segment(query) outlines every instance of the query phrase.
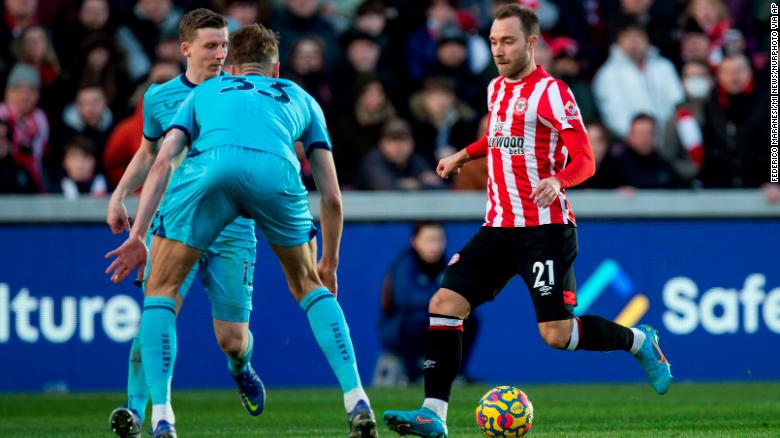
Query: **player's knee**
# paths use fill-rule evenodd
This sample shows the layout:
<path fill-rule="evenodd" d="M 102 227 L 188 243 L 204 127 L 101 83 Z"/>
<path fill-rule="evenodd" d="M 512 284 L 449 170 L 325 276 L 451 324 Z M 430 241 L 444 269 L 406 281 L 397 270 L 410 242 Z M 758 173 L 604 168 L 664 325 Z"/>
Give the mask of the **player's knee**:
<path fill-rule="evenodd" d="M 227 356 L 234 357 L 238 357 L 242 356 L 245 343 L 245 340 L 243 334 L 237 331 L 229 331 L 218 334 L 218 342 L 222 350 Z"/>
<path fill-rule="evenodd" d="M 550 347 L 558 349 L 564 349 L 567 347 L 569 340 L 571 334 L 569 330 L 565 330 L 563 327 L 543 325 L 540 325 L 539 330 L 540 330 L 540 334 L 543 339 Z"/>
<path fill-rule="evenodd" d="M 462 297 L 451 291 L 441 289 L 432 296 L 429 302 L 429 313 L 433 314 L 453 316 L 458 318 L 465 319 L 470 312 L 470 308 L 468 302 Z"/>

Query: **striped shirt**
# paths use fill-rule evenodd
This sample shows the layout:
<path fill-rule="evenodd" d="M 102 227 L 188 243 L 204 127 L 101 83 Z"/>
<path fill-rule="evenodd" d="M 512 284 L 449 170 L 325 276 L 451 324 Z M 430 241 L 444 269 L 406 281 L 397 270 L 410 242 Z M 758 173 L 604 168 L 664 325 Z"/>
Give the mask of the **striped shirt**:
<path fill-rule="evenodd" d="M 562 172 L 569 154 L 560 134 L 564 130 L 570 129 L 584 133 L 585 129 L 574 97 L 566 84 L 552 77 L 543 68 L 539 67 L 520 81 L 510 81 L 501 76 L 494 79 L 488 87 L 488 108 L 489 112 L 487 140 L 488 181 L 485 226 L 498 227 L 523 227 L 550 224 L 574 224 L 575 218 L 563 187 L 558 195 L 558 200 L 545 209 L 533 203 L 531 195 L 541 180 Z"/>

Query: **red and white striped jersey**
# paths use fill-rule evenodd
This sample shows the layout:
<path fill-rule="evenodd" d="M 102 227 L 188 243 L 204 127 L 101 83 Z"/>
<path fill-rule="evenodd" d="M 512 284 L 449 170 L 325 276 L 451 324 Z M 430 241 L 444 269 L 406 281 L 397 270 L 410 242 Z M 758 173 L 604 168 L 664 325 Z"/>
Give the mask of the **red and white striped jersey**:
<path fill-rule="evenodd" d="M 568 154 L 560 135 L 561 130 L 570 129 L 585 132 L 577 104 L 571 91 L 565 83 L 552 77 L 541 66 L 520 81 L 509 81 L 500 76 L 491 81 L 488 87 L 488 107 L 489 113 L 487 139 L 488 146 L 487 157 L 488 175 L 487 198 L 485 226 L 500 227 L 523 227 L 550 224 L 574 223 L 575 218 L 563 188 L 558 196 L 559 200 L 547 208 L 538 207 L 533 201 L 531 195 L 540 180 L 556 174 L 563 170 Z"/>

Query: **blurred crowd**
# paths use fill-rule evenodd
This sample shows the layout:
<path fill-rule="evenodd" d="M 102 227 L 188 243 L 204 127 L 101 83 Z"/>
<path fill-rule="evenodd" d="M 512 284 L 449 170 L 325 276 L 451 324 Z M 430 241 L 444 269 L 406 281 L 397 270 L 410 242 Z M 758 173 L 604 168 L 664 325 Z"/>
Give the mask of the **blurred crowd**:
<path fill-rule="evenodd" d="M 67 197 L 104 196 L 118 181 L 142 139 L 141 99 L 149 84 L 164 82 L 183 72 L 184 60 L 179 50 L 178 22 L 185 11 L 204 6 L 227 15 L 232 30 L 248 23 L 261 22 L 280 34 L 281 75 L 302 85 L 322 106 L 329 124 L 340 181 L 344 190 L 477 190 L 486 187 L 485 161 L 471 162 L 454 181 L 443 181 L 434 174 L 437 159 L 471 143 L 486 131 L 487 83 L 497 75 L 490 52 L 489 32 L 493 11 L 507 3 L 519 3 L 537 11 L 543 34 L 536 48 L 536 62 L 572 88 L 587 126 L 597 163 L 597 172 L 585 187 L 622 189 L 707 187 L 728 188 L 761 187 L 779 197 L 777 186 L 769 185 L 769 0 L 135 0 L 3 0 L 0 21 L 0 82 L 5 89 L 0 109 L 0 193 L 62 193 Z M 312 184 L 305 165 L 303 179 Z"/>

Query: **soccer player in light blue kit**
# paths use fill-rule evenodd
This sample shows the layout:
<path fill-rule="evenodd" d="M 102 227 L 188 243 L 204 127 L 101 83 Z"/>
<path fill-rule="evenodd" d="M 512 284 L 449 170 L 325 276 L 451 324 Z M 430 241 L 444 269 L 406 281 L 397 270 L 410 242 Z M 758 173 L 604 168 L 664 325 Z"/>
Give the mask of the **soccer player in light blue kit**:
<path fill-rule="evenodd" d="M 240 218 L 227 226 L 187 275 L 175 298 L 177 313 L 196 275 L 199 276 L 212 304 L 213 325 L 217 339 L 228 360 L 228 369 L 239 387 L 242 403 L 251 415 L 260 415 L 264 405 L 264 387 L 250 365 L 253 343 L 248 324 L 251 309 L 252 281 L 256 252 L 256 240 L 253 220 Z M 141 145 L 112 196 L 106 220 L 115 234 L 129 229 L 129 221 L 123 201 L 141 185 L 148 174 L 157 153 L 157 141 L 164 133 L 182 102 L 197 84 L 220 74 L 227 52 L 228 37 L 225 17 L 206 9 L 196 9 L 185 15 L 179 23 L 183 54 L 187 57 L 187 69 L 185 73 L 161 85 L 152 85 L 144 96 L 144 137 Z M 132 341 L 128 373 L 128 405 L 113 410 L 109 420 L 111 429 L 120 437 L 140 437 L 144 414 L 150 397 L 147 384 L 153 388 L 160 385 L 145 372 L 142 359 L 145 346 L 141 330 Z M 167 406 L 153 406 L 153 424 L 157 424 Z"/>
<path fill-rule="evenodd" d="M 172 160 L 191 142 L 189 156 L 173 177 L 160 213 L 161 220 L 153 239 L 151 261 L 141 325 L 142 339 L 156 344 L 156 354 L 142 352 L 147 373 L 151 368 L 165 377 L 174 364 L 176 351 L 175 294 L 192 266 L 210 246 L 224 227 L 240 216 L 253 217 L 280 261 L 292 294 L 306 313 L 315 337 L 341 385 L 350 430 L 348 437 L 377 437 L 376 422 L 360 380 L 348 327 L 341 308 L 335 298 L 339 246 L 343 222 L 341 199 L 327 130 L 321 109 L 313 98 L 292 82 L 278 78 L 278 39 L 272 31 L 254 23 L 231 34 L 230 48 L 238 75 L 213 78 L 195 89 L 183 103 L 173 121 L 144 186 L 137 219 L 127 240 L 106 256 L 116 258 L 106 271 L 115 283 L 121 281 L 135 268 L 145 263 L 147 254 L 144 238 L 172 174 Z M 323 240 L 322 258 L 317 264 L 315 230 L 308 206 L 307 193 L 299 177 L 300 165 L 293 146 L 296 141 L 301 141 L 312 165 L 314 179 L 322 198 L 321 213 Z M 170 390 L 168 386 L 164 394 L 151 393 L 153 403 L 168 402 Z M 159 423 L 172 424 L 172 417 L 164 416 Z"/>

